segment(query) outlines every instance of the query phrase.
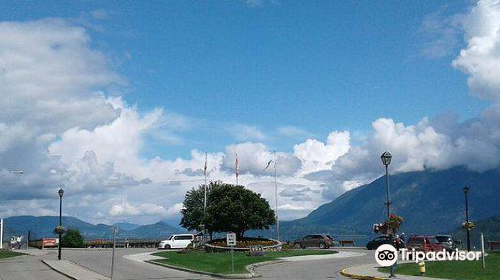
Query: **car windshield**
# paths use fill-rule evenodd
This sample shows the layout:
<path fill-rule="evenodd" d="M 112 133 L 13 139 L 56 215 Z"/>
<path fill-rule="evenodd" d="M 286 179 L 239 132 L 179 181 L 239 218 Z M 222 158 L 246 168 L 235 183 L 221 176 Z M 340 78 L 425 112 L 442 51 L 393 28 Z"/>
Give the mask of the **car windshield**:
<path fill-rule="evenodd" d="M 448 242 L 452 241 L 451 238 L 452 237 L 446 236 L 436 236 L 436 239 L 440 242 Z"/>
<path fill-rule="evenodd" d="M 333 237 L 329 235 L 326 235 L 328 239 L 334 240 L 333 239 Z"/>
<path fill-rule="evenodd" d="M 429 240 L 431 244 L 435 244 L 439 243 L 437 239 L 433 237 L 434 238 L 429 238 Z"/>
<path fill-rule="evenodd" d="M 167 240 L 172 240 L 173 236 L 174 235 L 170 235 Z"/>

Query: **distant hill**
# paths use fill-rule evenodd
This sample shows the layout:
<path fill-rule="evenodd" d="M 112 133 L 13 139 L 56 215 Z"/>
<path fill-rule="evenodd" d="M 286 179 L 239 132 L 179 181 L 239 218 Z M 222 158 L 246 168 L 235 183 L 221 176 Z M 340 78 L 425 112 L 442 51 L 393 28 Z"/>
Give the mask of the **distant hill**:
<path fill-rule="evenodd" d="M 127 238 L 144 238 L 145 235 L 152 239 L 166 238 L 175 233 L 183 233 L 187 230 L 174 227 L 164 222 L 159 222 L 155 224 L 140 226 L 133 230 L 126 232 Z"/>
<path fill-rule="evenodd" d="M 464 193 L 462 189 L 466 184 L 471 187 L 469 198 L 471 220 L 482 220 L 500 213 L 500 170 L 496 169 L 481 173 L 470 171 L 465 168 L 459 167 L 446 170 L 438 171 L 427 170 L 419 172 L 411 172 L 394 175 L 390 177 L 391 200 L 391 212 L 396 213 L 406 219 L 401 230 L 407 234 L 433 234 L 447 232 L 460 226 L 465 218 Z M 352 190 L 345 193 L 333 201 L 321 206 L 302 219 L 282 223 L 282 233 L 283 239 L 293 239 L 304 234 L 315 232 L 325 232 L 337 235 L 357 237 L 365 240 L 374 234 L 370 230 L 373 223 L 383 221 L 385 217 L 385 177 L 381 177 L 371 183 Z"/>
<path fill-rule="evenodd" d="M 500 214 L 483 220 L 477 221 L 473 221 L 477 227 L 470 231 L 471 235 L 471 243 L 479 249 L 480 243 L 480 233 L 484 233 L 485 246 L 487 246 L 487 241 L 500 241 Z M 461 240 L 465 246 L 467 238 L 466 237 L 466 231 L 460 227 L 458 227 L 453 230 L 449 233 L 457 240 Z"/>
<path fill-rule="evenodd" d="M 31 216 L 16 216 L 5 219 L 4 236 L 5 241 L 14 235 L 21 235 L 26 236 L 30 230 L 32 239 L 51 237 L 57 236 L 53 232 L 54 228 L 59 224 L 59 216 L 43 216 L 39 217 Z M 117 234 L 117 238 L 122 239 L 128 238 L 149 239 L 153 239 L 167 237 L 173 233 L 185 232 L 185 230 L 171 226 L 163 222 L 160 222 L 155 224 L 142 226 L 125 223 L 121 223 L 116 225 L 119 229 Z M 86 240 L 95 239 L 112 239 L 112 226 L 103 224 L 90 224 L 73 217 L 62 217 L 62 223 L 64 227 L 78 229 Z"/>
<path fill-rule="evenodd" d="M 124 222 L 120 223 L 116 223 L 113 225 L 122 230 L 128 231 L 133 230 L 139 227 L 140 227 L 140 225 L 129 223 Z"/>

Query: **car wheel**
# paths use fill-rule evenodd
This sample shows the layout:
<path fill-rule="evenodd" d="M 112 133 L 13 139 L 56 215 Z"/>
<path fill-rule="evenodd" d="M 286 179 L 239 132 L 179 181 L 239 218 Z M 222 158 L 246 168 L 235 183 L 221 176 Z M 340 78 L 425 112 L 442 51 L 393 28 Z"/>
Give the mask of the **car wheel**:
<path fill-rule="evenodd" d="M 302 249 L 303 248 L 301 244 L 299 243 L 295 243 L 294 246 L 296 249 Z"/>
<path fill-rule="evenodd" d="M 171 246 L 167 244 L 168 245 L 165 245 L 163 249 L 171 249 Z"/>
<path fill-rule="evenodd" d="M 325 249 L 326 248 L 326 244 L 324 243 L 320 243 L 319 246 L 320 249 Z"/>

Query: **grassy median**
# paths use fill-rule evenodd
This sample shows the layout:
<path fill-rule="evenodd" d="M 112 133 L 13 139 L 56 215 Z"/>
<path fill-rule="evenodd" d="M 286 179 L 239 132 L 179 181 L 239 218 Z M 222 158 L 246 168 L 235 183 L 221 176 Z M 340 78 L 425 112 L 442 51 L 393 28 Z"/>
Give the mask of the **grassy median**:
<path fill-rule="evenodd" d="M 25 254 L 16 252 L 8 251 L 0 251 L 0 259 L 8 258 L 12 257 L 21 256 L 19 255 L 23 255 Z"/>
<path fill-rule="evenodd" d="M 212 273 L 227 274 L 233 273 L 231 270 L 231 253 L 208 253 L 200 251 L 196 251 L 185 253 L 181 253 L 169 251 L 156 253 L 155 255 L 167 258 L 164 260 L 158 260 L 158 262 L 185 268 Z M 284 257 L 312 255 L 334 254 L 338 252 L 334 251 L 318 250 L 286 250 L 278 252 L 266 252 L 264 256 L 247 256 L 247 252 L 234 252 L 234 273 L 249 273 L 245 268 L 248 265 L 261 262 L 276 260 L 277 258 Z"/>
<path fill-rule="evenodd" d="M 449 279 L 472 280 L 496 280 L 500 279 L 500 252 L 489 252 L 489 254 L 486 258 L 486 268 L 483 270 L 481 260 L 477 261 L 438 261 L 426 262 L 426 272 L 425 276 L 429 277 Z M 418 265 L 414 263 L 407 264 L 398 265 L 396 274 L 418 276 L 419 272 Z M 383 272 L 388 272 L 388 269 L 382 269 Z"/>

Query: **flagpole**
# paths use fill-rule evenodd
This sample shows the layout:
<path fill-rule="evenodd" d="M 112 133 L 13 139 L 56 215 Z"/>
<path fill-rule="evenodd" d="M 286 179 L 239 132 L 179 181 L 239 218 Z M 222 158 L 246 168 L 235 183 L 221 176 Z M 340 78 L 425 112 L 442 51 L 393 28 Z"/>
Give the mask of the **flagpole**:
<path fill-rule="evenodd" d="M 205 151 L 205 156 L 204 175 L 204 210 L 203 217 L 206 218 L 207 199 L 207 154 Z M 204 220 L 203 233 L 203 238 L 206 243 L 206 227 L 205 222 Z"/>
<path fill-rule="evenodd" d="M 238 164 L 239 166 L 238 154 L 236 153 L 235 169 L 236 171 L 235 176 L 236 174 L 236 185 L 238 185 Z"/>
<path fill-rule="evenodd" d="M 273 152 L 274 156 L 274 166 L 275 184 L 275 209 L 276 221 L 277 237 L 278 242 L 280 239 L 280 229 L 279 224 L 278 205 L 278 197 L 277 180 L 277 176 L 276 157 L 276 153 L 275 151 Z"/>

